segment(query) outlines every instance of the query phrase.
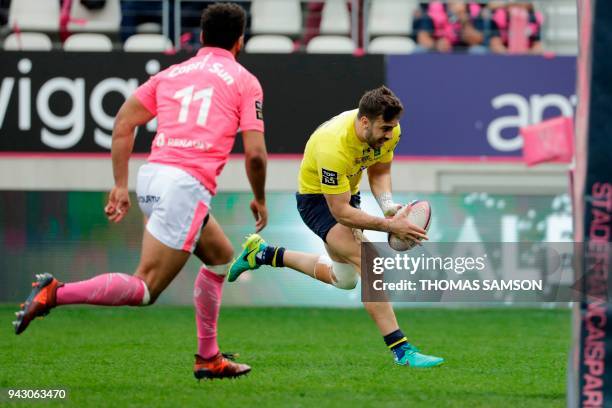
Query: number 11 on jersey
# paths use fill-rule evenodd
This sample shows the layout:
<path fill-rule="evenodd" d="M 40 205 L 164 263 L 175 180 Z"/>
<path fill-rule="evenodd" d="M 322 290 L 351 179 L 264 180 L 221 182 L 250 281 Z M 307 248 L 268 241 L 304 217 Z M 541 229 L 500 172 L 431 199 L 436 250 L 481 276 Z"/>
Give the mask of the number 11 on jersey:
<path fill-rule="evenodd" d="M 188 118 L 189 110 L 191 103 L 201 100 L 200 108 L 198 114 L 196 122 L 198 126 L 205 127 L 211 104 L 211 101 L 214 89 L 211 87 L 205 88 L 194 93 L 195 87 L 194 85 L 181 89 L 174 94 L 173 99 L 180 99 L 181 103 L 181 107 L 178 118 L 178 123 L 186 123 Z"/>

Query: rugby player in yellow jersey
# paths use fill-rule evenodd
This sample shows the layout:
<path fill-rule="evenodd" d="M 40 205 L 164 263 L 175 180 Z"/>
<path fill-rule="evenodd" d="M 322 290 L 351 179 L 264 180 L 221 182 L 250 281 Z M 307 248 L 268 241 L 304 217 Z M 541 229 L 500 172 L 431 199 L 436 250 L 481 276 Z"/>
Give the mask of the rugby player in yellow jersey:
<path fill-rule="evenodd" d="M 299 191 L 296 195 L 298 210 L 305 224 L 324 241 L 328 255 L 308 254 L 269 245 L 257 234 L 250 235 L 244 244 L 242 253 L 234 260 L 230 268 L 229 281 L 234 281 L 243 271 L 256 269 L 263 265 L 278 267 L 288 267 L 341 289 L 349 290 L 356 287 L 361 269 L 361 243 L 363 239 L 362 230 L 366 229 L 393 233 L 403 238 L 416 241 L 427 238 L 425 231 L 404 218 L 398 219 L 391 218 L 401 206 L 393 202 L 391 191 L 391 165 L 394 150 L 400 138 L 399 120 L 403 110 L 402 104 L 389 88 L 384 86 L 364 93 L 357 109 L 344 112 L 324 123 L 312 134 L 306 146 L 299 176 Z M 421 354 L 407 339 L 399 328 L 392 306 L 387 302 L 364 302 L 364 306 L 378 327 L 397 364 L 414 367 L 433 367 L 444 363 L 442 358 Z M 366 168 L 371 189 L 386 218 L 372 216 L 360 210 L 359 185 L 363 172 Z"/>

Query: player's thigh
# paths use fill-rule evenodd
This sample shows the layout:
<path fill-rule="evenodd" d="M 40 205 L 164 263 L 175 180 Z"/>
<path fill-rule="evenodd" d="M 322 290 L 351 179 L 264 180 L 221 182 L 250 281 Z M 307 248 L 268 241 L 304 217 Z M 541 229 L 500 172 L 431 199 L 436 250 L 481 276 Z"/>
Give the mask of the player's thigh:
<path fill-rule="evenodd" d="M 189 258 L 190 253 L 185 251 L 172 248 L 164 244 L 145 229 L 143 235 L 141 258 L 137 269 L 135 275 L 144 280 L 149 290 L 153 302 L 159 295 L 172 281 L 181 270 Z"/>
<path fill-rule="evenodd" d="M 335 257 L 340 258 L 340 262 L 351 263 L 358 269 L 360 269 L 361 261 L 361 247 L 360 242 L 354 237 L 353 229 L 341 224 L 337 224 L 331 228 L 326 237 L 326 248 L 330 248 L 331 252 L 328 252 L 330 256 L 334 255 Z"/>
<path fill-rule="evenodd" d="M 324 243 L 326 250 L 327 253 L 332 260 L 338 262 L 346 263 L 347 261 L 338 253 L 328 244 Z"/>
<path fill-rule="evenodd" d="M 136 273 L 147 283 L 152 299 L 161 293 L 180 271 L 196 245 L 203 222 L 209 207 L 210 193 L 192 176 L 180 169 L 170 166 L 148 163 L 139 169 L 136 193 L 139 205 L 143 213 L 146 224 L 144 233 L 141 260 Z"/>
<path fill-rule="evenodd" d="M 195 248 L 194 253 L 202 262 L 208 265 L 220 265 L 228 263 L 232 260 L 233 254 L 233 246 L 216 219 L 210 214 L 208 220 L 201 233 Z"/>
<path fill-rule="evenodd" d="M 194 250 L 202 229 L 203 222 L 210 207 L 211 194 L 197 179 L 181 169 L 175 167 L 153 163 L 148 163 L 139 169 L 137 185 L 137 196 L 139 205 L 146 220 L 146 230 L 158 240 L 171 248 L 190 252 Z"/>

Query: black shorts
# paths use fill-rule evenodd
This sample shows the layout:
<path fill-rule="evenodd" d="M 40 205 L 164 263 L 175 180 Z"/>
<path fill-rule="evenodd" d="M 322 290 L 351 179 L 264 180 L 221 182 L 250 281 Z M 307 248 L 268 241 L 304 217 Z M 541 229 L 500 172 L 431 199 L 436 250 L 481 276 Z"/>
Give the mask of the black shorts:
<path fill-rule="evenodd" d="M 302 194 L 296 193 L 297 205 L 297 209 L 302 219 L 307 226 L 311 230 L 325 242 L 328 232 L 338 223 L 331 213 L 323 194 Z M 360 208 L 360 192 L 351 196 L 350 205 L 355 208 Z"/>

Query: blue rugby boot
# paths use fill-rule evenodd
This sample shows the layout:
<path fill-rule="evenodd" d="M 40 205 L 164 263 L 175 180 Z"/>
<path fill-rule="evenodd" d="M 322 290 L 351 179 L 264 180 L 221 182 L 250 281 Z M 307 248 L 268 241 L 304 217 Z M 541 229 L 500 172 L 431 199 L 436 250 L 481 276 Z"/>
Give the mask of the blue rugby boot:
<path fill-rule="evenodd" d="M 248 270 L 254 270 L 259 268 L 261 264 L 257 262 L 256 256 L 265 250 L 268 246 L 259 234 L 252 234 L 248 236 L 242 246 L 243 248 L 242 252 L 232 261 L 228 276 L 228 281 L 233 282 L 244 272 Z"/>
<path fill-rule="evenodd" d="M 417 348 L 409 343 L 407 342 L 392 350 L 396 364 L 418 368 L 426 368 L 439 366 L 443 364 L 444 360 L 443 358 L 421 354 Z"/>

